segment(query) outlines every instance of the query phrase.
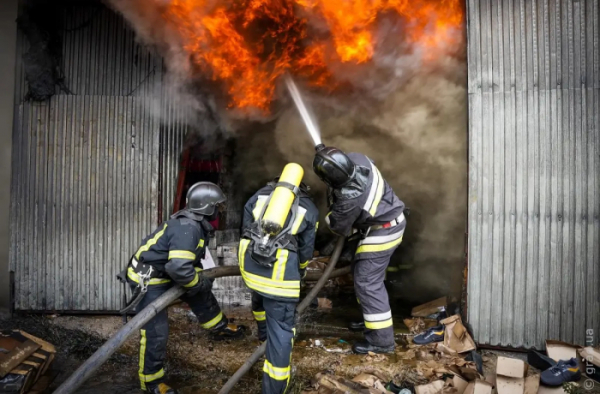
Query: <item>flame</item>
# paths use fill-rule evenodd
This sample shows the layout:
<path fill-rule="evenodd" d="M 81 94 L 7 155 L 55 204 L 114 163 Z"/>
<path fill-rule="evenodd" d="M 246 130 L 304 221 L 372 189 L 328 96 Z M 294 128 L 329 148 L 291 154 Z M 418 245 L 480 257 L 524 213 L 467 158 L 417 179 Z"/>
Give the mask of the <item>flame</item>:
<path fill-rule="evenodd" d="M 445 48 L 459 43 L 463 14 L 459 0 L 221 0 L 217 2 L 206 0 L 151 0 L 161 11 L 161 16 L 167 27 L 179 37 L 183 48 L 194 68 L 223 84 L 230 98 L 230 107 L 244 109 L 256 108 L 267 114 L 275 93 L 276 80 L 286 72 L 301 76 L 316 86 L 332 89 L 337 85 L 329 66 L 335 62 L 349 64 L 366 64 L 372 59 L 377 49 L 375 31 L 379 15 L 393 11 L 402 18 L 404 23 L 404 37 L 398 37 L 398 41 L 421 46 L 430 58 Z M 315 33 L 308 21 L 317 20 L 325 23 L 329 31 L 328 37 Z"/>

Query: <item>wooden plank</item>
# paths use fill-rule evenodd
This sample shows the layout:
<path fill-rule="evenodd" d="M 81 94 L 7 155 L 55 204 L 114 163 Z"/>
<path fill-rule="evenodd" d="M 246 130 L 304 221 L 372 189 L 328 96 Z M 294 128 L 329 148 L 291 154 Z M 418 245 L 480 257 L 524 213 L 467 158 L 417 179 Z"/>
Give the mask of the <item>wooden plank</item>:
<path fill-rule="evenodd" d="M 0 354 L 0 377 L 2 378 L 8 374 L 12 370 L 19 365 L 42 346 L 30 340 L 28 340 L 23 343 L 18 345 L 7 354 Z"/>

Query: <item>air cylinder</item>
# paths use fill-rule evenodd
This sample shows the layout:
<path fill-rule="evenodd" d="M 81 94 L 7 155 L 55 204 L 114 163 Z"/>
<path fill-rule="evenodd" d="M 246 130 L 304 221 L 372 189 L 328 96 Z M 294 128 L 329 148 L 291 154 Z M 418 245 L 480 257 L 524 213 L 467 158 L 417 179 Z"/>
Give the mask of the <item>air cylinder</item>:
<path fill-rule="evenodd" d="M 273 236 L 278 234 L 283 228 L 295 198 L 295 195 L 290 188 L 280 185 L 275 188 L 271 198 L 262 219 L 262 227 L 266 234 Z M 286 183 L 298 187 L 300 186 L 304 173 L 303 169 L 299 164 L 293 163 L 289 163 L 284 167 L 279 180 L 280 183 Z"/>

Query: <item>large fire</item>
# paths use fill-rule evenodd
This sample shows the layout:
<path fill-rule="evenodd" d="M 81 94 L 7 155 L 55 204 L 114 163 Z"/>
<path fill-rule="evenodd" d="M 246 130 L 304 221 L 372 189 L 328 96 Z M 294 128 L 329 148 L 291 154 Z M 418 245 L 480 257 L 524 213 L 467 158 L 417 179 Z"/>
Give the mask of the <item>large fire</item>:
<path fill-rule="evenodd" d="M 361 64 L 369 62 L 377 51 L 376 29 L 378 17 L 386 13 L 396 13 L 403 23 L 403 37 L 398 37 L 398 41 L 420 46 L 424 53 L 437 53 L 459 42 L 463 16 L 459 0 L 222 0 L 214 2 L 209 0 L 154 0 L 141 2 L 159 8 L 162 20 L 167 28 L 178 36 L 195 69 L 207 74 L 224 85 L 230 97 L 230 106 L 243 109 L 256 108 L 267 113 L 274 96 L 276 81 L 281 75 L 287 72 L 304 78 L 314 85 L 331 88 L 335 84 L 328 66 L 334 63 L 348 64 Z"/>

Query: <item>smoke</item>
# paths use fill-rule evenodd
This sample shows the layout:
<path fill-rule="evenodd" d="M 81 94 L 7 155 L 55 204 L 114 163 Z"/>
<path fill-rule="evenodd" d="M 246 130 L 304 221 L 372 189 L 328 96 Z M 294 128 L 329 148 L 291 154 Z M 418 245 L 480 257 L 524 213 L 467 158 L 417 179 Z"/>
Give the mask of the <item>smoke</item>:
<path fill-rule="evenodd" d="M 466 52 L 463 36 L 455 48 L 421 47 L 401 41 L 405 27 L 395 15 L 382 15 L 378 20 L 374 56 L 369 62 L 358 64 L 333 63 L 326 65 L 339 86 L 334 93 L 326 94 L 298 81 L 318 121 L 324 143 L 351 152 L 361 152 L 373 159 L 398 196 L 411 210 L 403 242 L 391 264 L 412 265 L 412 269 L 401 272 L 397 291 L 392 296 L 415 302 L 428 300 L 441 295 L 460 294 L 464 263 L 467 202 L 467 129 Z M 169 30 L 163 21 L 155 1 L 139 0 L 109 0 L 111 5 L 122 14 L 134 28 L 140 40 L 155 47 L 164 58 L 167 68 L 163 98 L 172 103 L 179 121 L 198 126 L 199 137 L 206 141 L 234 138 L 236 147 L 234 174 L 236 192 L 247 198 L 266 182 L 279 174 L 286 162 L 297 162 L 305 168 L 305 182 L 312 187 L 322 214 L 326 212 L 324 187 L 311 170 L 314 146 L 282 82 L 277 88 L 275 108 L 270 118 L 228 110 L 222 87 L 198 74 L 191 64 L 189 54 L 184 50 L 180 36 Z M 309 23 L 322 36 L 327 34 L 327 26 L 317 17 Z M 153 112 L 162 119 L 173 121 L 173 111 L 167 114 L 158 102 Z"/>
<path fill-rule="evenodd" d="M 414 302 L 426 301 L 442 295 L 458 295 L 461 291 L 464 262 L 467 203 L 467 112 L 466 67 L 463 52 L 456 56 L 447 56 L 425 66 L 418 72 L 414 63 L 401 80 L 378 81 L 363 76 L 363 84 L 372 84 L 378 88 L 371 95 L 342 97 L 311 96 L 312 109 L 316 113 L 324 144 L 338 147 L 347 152 L 361 152 L 372 158 L 398 196 L 411 210 L 403 243 L 394 257 L 392 264 L 412 265 L 413 269 L 401 271 L 393 297 Z M 269 178 L 278 174 L 287 162 L 297 162 L 305 168 L 305 181 L 314 189 L 321 213 L 325 213 L 325 188 L 311 170 L 314 147 L 295 108 L 289 106 L 274 123 L 262 126 L 253 125 L 240 132 L 239 145 L 245 148 L 238 151 L 238 179 L 240 190 L 250 195 Z"/>

